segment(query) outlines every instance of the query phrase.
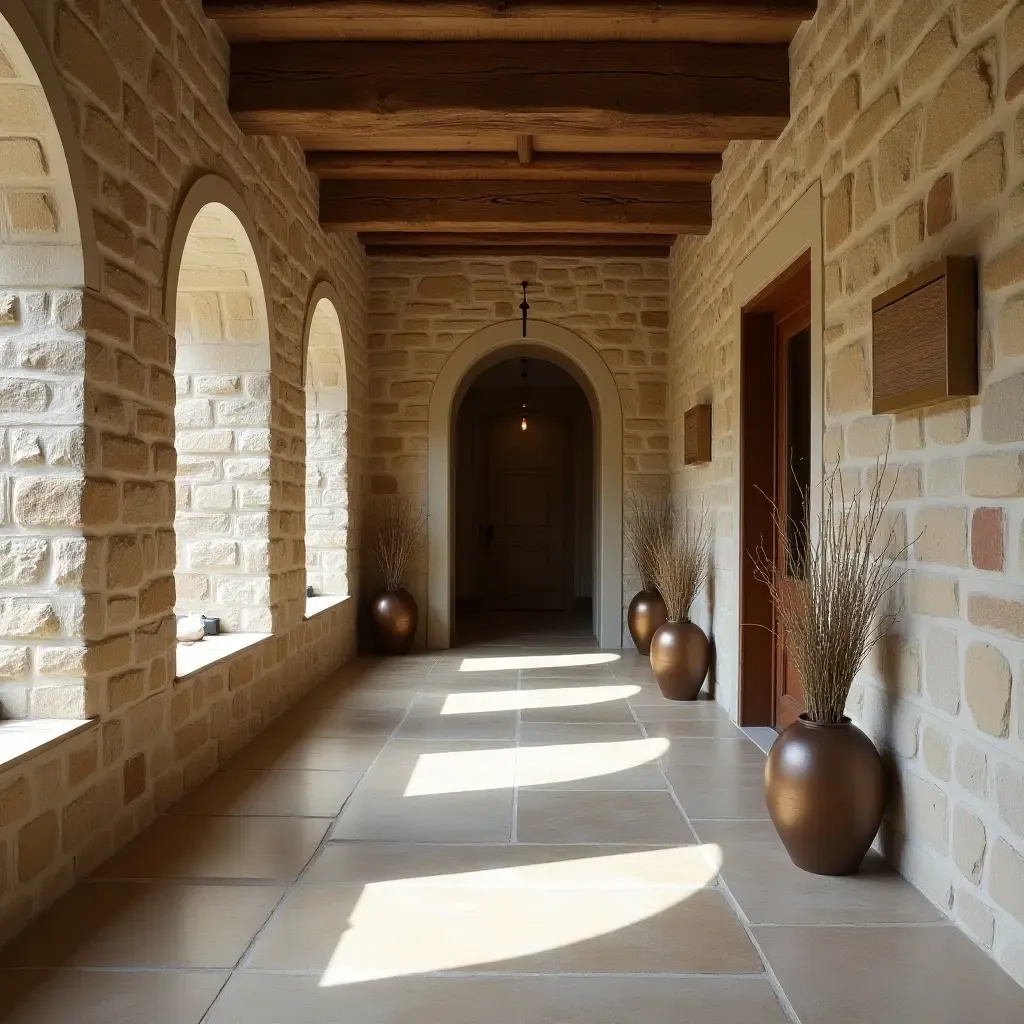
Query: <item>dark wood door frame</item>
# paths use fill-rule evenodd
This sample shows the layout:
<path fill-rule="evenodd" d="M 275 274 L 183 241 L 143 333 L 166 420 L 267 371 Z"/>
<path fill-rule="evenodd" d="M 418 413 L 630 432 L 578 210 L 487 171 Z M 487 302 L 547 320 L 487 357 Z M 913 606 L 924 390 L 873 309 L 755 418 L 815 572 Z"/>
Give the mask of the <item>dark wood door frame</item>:
<path fill-rule="evenodd" d="M 795 296 L 810 289 L 810 253 L 806 252 L 741 311 L 739 395 L 740 473 L 739 500 L 740 551 L 739 594 L 739 685 L 738 718 L 741 726 L 772 726 L 775 721 L 775 695 L 776 627 L 774 605 L 767 585 L 756 570 L 759 551 L 771 555 L 775 548 L 772 500 L 776 493 L 776 461 L 777 384 L 776 333 L 778 312 L 792 307 Z"/>

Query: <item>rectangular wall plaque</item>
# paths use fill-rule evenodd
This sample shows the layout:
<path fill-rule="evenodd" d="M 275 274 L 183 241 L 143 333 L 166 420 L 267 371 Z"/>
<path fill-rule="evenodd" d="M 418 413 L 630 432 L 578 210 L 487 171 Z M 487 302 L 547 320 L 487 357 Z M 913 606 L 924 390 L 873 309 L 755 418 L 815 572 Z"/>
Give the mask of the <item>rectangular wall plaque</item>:
<path fill-rule="evenodd" d="M 948 257 L 872 300 L 872 353 L 873 409 L 874 414 L 903 411 L 978 393 L 977 296 L 977 271 L 973 257 Z"/>
<path fill-rule="evenodd" d="M 706 404 L 692 407 L 684 415 L 684 465 L 692 465 L 710 462 L 712 457 L 712 405 Z"/>

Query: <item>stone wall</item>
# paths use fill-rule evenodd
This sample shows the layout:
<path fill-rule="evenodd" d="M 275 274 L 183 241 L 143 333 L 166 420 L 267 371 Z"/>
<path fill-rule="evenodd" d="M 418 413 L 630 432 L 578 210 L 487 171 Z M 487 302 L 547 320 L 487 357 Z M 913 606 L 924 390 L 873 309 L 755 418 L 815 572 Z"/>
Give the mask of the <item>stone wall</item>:
<path fill-rule="evenodd" d="M 824 195 L 825 457 L 842 462 L 847 483 L 864 482 L 885 449 L 900 481 L 893 503 L 897 528 L 914 541 L 903 617 L 896 638 L 858 679 L 849 710 L 895 758 L 902 797 L 891 809 L 889 826 L 903 846 L 902 870 L 1024 984 L 1024 504 L 1024 313 L 1024 66 L 1024 4 L 989 0 L 822 0 L 817 17 L 800 32 L 791 48 L 793 118 L 778 143 L 732 145 L 714 189 L 714 227 L 709 237 L 677 242 L 671 263 L 671 360 L 673 485 L 678 498 L 701 496 L 716 509 L 715 623 L 720 665 L 736 665 L 737 582 L 724 567 L 738 543 L 736 510 L 730 506 L 738 466 L 736 381 L 732 370 L 739 325 L 733 320 L 732 271 L 811 182 L 819 178 Z M 977 254 L 981 269 L 981 395 L 977 398 L 895 417 L 870 415 L 870 303 L 871 297 L 946 253 Z M 682 468 L 682 413 L 698 396 L 714 401 L 714 461 L 705 468 Z M 736 710 L 735 668 L 718 678 L 718 697 Z"/>
<path fill-rule="evenodd" d="M 667 261 L 662 259 L 514 259 L 484 258 L 463 260 L 378 258 L 370 260 L 369 366 L 371 439 L 368 501 L 393 493 L 409 494 L 427 506 L 427 413 L 433 381 L 451 352 L 478 331 L 498 321 L 518 318 L 522 280 L 529 280 L 530 318 L 549 321 L 571 330 L 592 345 L 610 369 L 618 385 L 624 420 L 624 487 L 665 487 L 668 468 L 667 371 Z M 414 565 L 408 585 L 423 609 L 425 605 L 425 552 Z M 363 553 L 368 591 L 380 584 L 371 550 Z M 628 563 L 624 570 L 624 603 L 628 602 L 640 585 Z"/>
<path fill-rule="evenodd" d="M 80 301 L 63 289 L 16 299 L 20 318 L 13 329 L 0 327 L 2 357 L 28 361 L 25 379 L 46 375 L 52 395 L 60 389 L 58 368 L 44 361 L 64 351 L 78 377 L 78 446 L 66 471 L 57 439 L 44 431 L 30 473 L 12 487 L 4 465 L 0 523 L 11 508 L 16 522 L 48 537 L 46 614 L 31 630 L 10 622 L 18 604 L 0 600 L 3 633 L 25 635 L 33 646 L 25 679 L 0 691 L 4 713 L 97 718 L 86 734 L 0 773 L 0 942 L 151 820 L 156 812 L 228 757 L 294 698 L 351 654 L 355 622 L 352 600 L 305 620 L 305 414 L 303 328 L 314 283 L 326 278 L 339 295 L 349 401 L 348 486 L 357 499 L 365 470 L 367 375 L 365 347 L 366 260 L 354 236 L 325 236 L 318 226 L 317 190 L 297 145 L 280 139 L 243 137 L 226 108 L 228 46 L 193 0 L 0 0 L 36 65 L 48 64 L 66 149 L 81 151 L 69 164 L 79 211 L 86 287 Z M 204 671 L 176 681 L 174 631 L 175 331 L 165 304 L 177 212 L 194 181 L 210 173 L 226 179 L 256 229 L 247 239 L 264 264 L 269 331 L 269 393 L 247 397 L 271 404 L 268 453 L 267 568 L 273 637 Z M 26 107 L 0 95 L 0 153 L 35 133 L 19 120 Z M 22 264 L 2 236 L 0 289 Z M 35 413 L 16 420 L 8 403 L 1 424 L 9 443 Z M 54 616 L 61 622 L 62 661 L 35 653 L 52 646 Z M 35 555 L 0 550 L 0 564 L 35 565 Z M 4 638 L 4 663 L 21 672 L 19 645 Z M 75 560 L 58 553 L 78 536 L 86 538 Z M 63 622 L 64 593 L 80 612 Z M 358 545 L 358 516 L 349 528 Z"/>

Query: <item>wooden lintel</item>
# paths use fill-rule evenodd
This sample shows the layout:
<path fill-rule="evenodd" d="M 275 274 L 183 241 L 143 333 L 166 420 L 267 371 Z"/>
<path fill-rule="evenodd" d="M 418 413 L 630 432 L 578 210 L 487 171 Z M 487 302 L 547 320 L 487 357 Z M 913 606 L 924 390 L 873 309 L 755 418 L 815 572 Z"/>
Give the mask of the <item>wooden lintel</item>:
<path fill-rule="evenodd" d="M 461 232 L 405 232 L 394 231 L 362 233 L 359 238 L 368 251 L 411 249 L 449 252 L 482 253 L 498 251 L 523 250 L 552 252 L 570 249 L 575 253 L 586 252 L 592 255 L 601 255 L 605 250 L 630 251 L 642 250 L 664 252 L 669 248 L 677 236 L 668 234 L 624 234 L 531 232 L 525 236 L 523 232 L 485 233 Z"/>
<path fill-rule="evenodd" d="M 711 228 L 711 186 L 699 183 L 658 184 L 630 183 L 438 181 L 430 182 L 381 181 L 325 181 L 320 188 L 320 222 L 326 229 L 353 232 L 517 232 L 637 234 L 704 234 Z"/>
<path fill-rule="evenodd" d="M 366 139 L 368 148 L 389 138 L 429 135 L 479 139 L 498 134 L 539 136 L 561 134 L 602 139 L 611 134 L 664 139 L 773 139 L 789 120 L 789 58 L 783 45 L 721 45 L 682 43 L 339 43 L 240 44 L 232 49 L 230 107 L 238 124 L 247 132 L 296 136 L 308 149 L 336 149 L 340 140 Z"/>
<path fill-rule="evenodd" d="M 518 39 L 536 41 L 547 39 L 623 41 L 667 40 L 704 42 L 789 43 L 802 21 L 812 18 L 818 0 L 581 0 L 448 0 L 214 0 L 205 0 L 205 13 L 217 22 L 229 41 L 278 41 L 419 39 L 440 40 Z"/>
<path fill-rule="evenodd" d="M 612 243 L 599 249 L 589 246 L 579 246 L 566 241 L 541 245 L 525 242 L 521 239 L 515 244 L 493 243 L 471 247 L 456 245 L 422 245 L 415 242 L 416 235 L 409 235 L 405 243 L 387 246 L 365 244 L 366 255 L 370 257 L 404 256 L 411 257 L 517 256 L 554 256 L 580 258 L 629 258 L 666 259 L 670 256 L 671 246 L 669 240 L 656 246 L 628 246 Z"/>
<path fill-rule="evenodd" d="M 310 170 L 322 179 L 393 180 L 545 180 L 684 182 L 709 182 L 721 170 L 722 160 L 718 154 L 639 154 L 565 153 L 538 152 L 534 150 L 529 164 L 523 167 L 515 153 L 491 153 L 323 151 L 307 153 L 307 163 Z"/>

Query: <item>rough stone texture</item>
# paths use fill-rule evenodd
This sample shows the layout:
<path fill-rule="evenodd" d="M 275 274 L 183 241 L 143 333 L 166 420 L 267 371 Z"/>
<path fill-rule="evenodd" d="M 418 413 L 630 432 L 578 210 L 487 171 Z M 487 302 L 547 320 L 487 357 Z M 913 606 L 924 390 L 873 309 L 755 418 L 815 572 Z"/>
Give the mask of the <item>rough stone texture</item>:
<path fill-rule="evenodd" d="M 1024 534 L 1017 505 L 1022 490 L 1020 453 L 1024 442 L 1024 243 L 1024 190 L 1019 187 L 1024 146 L 1024 92 L 1004 87 L 1024 61 L 1024 7 L 999 0 L 843 0 L 820 4 L 815 19 L 800 31 L 791 52 L 794 85 L 791 122 L 776 143 L 732 144 L 714 186 L 714 226 L 707 238 L 677 241 L 671 261 L 672 488 L 679 500 L 703 500 L 716 510 L 715 592 L 716 697 L 733 710 L 738 699 L 737 590 L 738 515 L 732 504 L 739 469 L 736 295 L 731 294 L 733 272 L 808 187 L 820 180 L 823 197 L 823 417 L 825 458 L 851 483 L 870 481 L 884 426 L 871 419 L 870 298 L 949 252 L 977 254 L 981 270 L 981 395 L 881 421 L 890 421 L 888 465 L 901 471 L 895 499 L 912 543 L 899 630 L 900 640 L 921 650 L 924 683 L 919 694 L 898 692 L 921 718 L 920 745 L 897 743 L 895 716 L 884 714 L 898 685 L 890 660 L 873 658 L 860 675 L 848 710 L 892 751 L 901 780 L 915 774 L 944 793 L 950 809 L 962 804 L 989 828 L 989 858 L 978 887 L 964 878 L 950 848 L 937 848 L 928 815 L 892 815 L 907 850 L 902 868 L 1003 964 L 1024 974 L 1024 928 L 995 893 L 996 766 L 1024 764 L 1024 724 L 1017 679 L 1004 726 L 1007 673 L 1001 669 L 993 698 L 971 655 L 970 699 L 964 662 L 973 644 L 997 648 L 1016 675 L 1024 661 Z M 716 450 L 712 465 L 698 470 L 682 465 L 680 413 L 699 395 L 716 406 Z M 867 164 L 874 167 L 873 213 L 860 224 L 855 215 L 856 182 Z M 754 181 L 769 181 L 767 200 L 754 204 Z M 847 43 L 820 51 L 839 32 Z M 856 112 L 850 109 L 853 78 L 858 81 Z"/>
<path fill-rule="evenodd" d="M 1012 678 L 1009 664 L 999 650 L 987 644 L 974 643 L 968 648 L 965 665 L 965 692 L 968 705 L 978 728 L 993 736 L 1002 737 L 1008 735 Z"/>
<path fill-rule="evenodd" d="M 88 737 L 78 736 L 0 775 L 0 942 L 150 821 L 172 794 L 179 794 L 227 758 L 354 650 L 354 599 L 305 620 L 305 420 L 303 326 L 314 282 L 328 279 L 339 295 L 347 389 L 347 473 L 355 515 L 346 526 L 347 572 L 358 574 L 359 504 L 367 449 L 367 260 L 355 236 L 325 235 L 318 225 L 317 187 L 293 141 L 243 136 L 227 110 L 228 46 L 195 0 L 26 1 L 51 47 L 56 87 L 64 86 L 77 138 L 60 139 L 30 61 L 3 25 L 0 94 L 0 182 L 7 212 L 0 262 L 26 282 L 0 296 L 0 634 L 0 717 L 97 717 Z M 229 566 L 225 548 L 197 551 L 212 562 L 193 575 L 248 573 L 264 580 L 256 617 L 237 616 L 237 626 L 273 629 L 273 637 L 193 676 L 176 680 L 174 627 L 175 509 L 179 499 L 214 524 L 226 517 L 239 558 Z M 168 323 L 163 303 L 176 213 L 191 183 L 212 172 L 232 184 L 259 230 L 247 242 L 269 267 L 266 295 L 255 294 L 252 274 L 216 232 L 199 232 L 202 252 L 182 260 L 177 323 Z M 266 356 L 257 380 L 250 366 L 184 367 L 193 343 L 226 356 L 260 344 Z M 61 147 L 81 147 L 81 203 L 96 239 L 81 253 L 74 196 Z M 213 612 L 240 593 L 216 588 L 199 606 Z M 65 284 L 83 276 L 82 263 L 90 267 L 84 292 Z M 176 371 L 188 381 L 176 414 Z M 192 573 L 182 575 L 181 601 L 189 601 Z M 183 546 L 211 539 L 185 533 Z M 260 302 L 271 313 L 261 334 Z M 175 472 L 187 489 L 175 496 Z"/>
<path fill-rule="evenodd" d="M 967 805 L 959 804 L 953 809 L 952 836 L 953 857 L 964 876 L 977 886 L 981 884 L 987 847 L 987 834 L 984 824 Z"/>

